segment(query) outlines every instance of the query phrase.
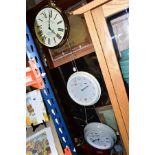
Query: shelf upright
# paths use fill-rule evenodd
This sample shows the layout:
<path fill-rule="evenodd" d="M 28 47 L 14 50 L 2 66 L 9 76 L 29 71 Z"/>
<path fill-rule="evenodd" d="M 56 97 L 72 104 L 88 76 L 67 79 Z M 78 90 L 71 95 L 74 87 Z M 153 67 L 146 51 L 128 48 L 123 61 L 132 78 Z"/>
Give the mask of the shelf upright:
<path fill-rule="evenodd" d="M 71 150 L 73 155 L 77 155 L 77 153 L 75 149 L 74 145 L 70 136 L 67 128 L 65 123 L 58 105 L 56 100 L 52 89 L 50 85 L 50 83 L 46 74 L 45 75 L 43 78 L 44 84 L 45 84 L 45 88 L 41 89 L 41 92 L 44 102 L 46 105 L 50 115 L 53 121 L 57 132 L 60 139 L 62 145 L 64 149 L 65 149 L 68 145 Z M 45 71 L 44 69 L 38 53 L 35 45 L 31 34 L 29 28 L 27 24 L 26 27 L 26 53 L 29 60 L 34 59 L 36 60 L 36 64 L 39 69 L 41 74 L 44 73 L 45 73 Z"/>

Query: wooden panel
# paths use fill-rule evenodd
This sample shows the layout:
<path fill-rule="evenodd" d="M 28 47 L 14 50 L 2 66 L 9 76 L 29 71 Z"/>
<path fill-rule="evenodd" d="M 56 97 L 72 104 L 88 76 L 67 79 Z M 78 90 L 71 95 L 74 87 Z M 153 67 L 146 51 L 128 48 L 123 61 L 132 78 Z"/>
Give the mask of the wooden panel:
<path fill-rule="evenodd" d="M 97 31 L 102 47 L 106 60 L 109 70 L 112 80 L 113 85 L 116 93 L 122 115 L 122 117 L 123 117 L 127 132 L 128 134 L 129 126 L 129 118 L 128 99 L 126 91 L 122 77 L 118 63 L 113 46 L 111 36 L 110 36 L 106 21 L 106 20 L 104 17 L 104 15 L 102 7 L 100 7 L 98 8 L 93 10 L 92 13 L 94 21 Z M 100 15 L 100 18 L 96 18 L 99 17 Z"/>
<path fill-rule="evenodd" d="M 91 38 L 89 34 L 87 26 L 84 18 L 83 15 L 69 15 L 68 17 L 69 21 L 70 29 L 68 40 L 64 45 L 58 48 L 54 49 L 50 49 L 44 48 L 44 50 L 43 50 L 46 56 L 47 62 L 50 68 L 51 69 L 60 66 L 73 60 L 73 56 L 76 59 L 91 53 L 94 52 L 94 48 L 92 43 Z M 74 53 L 74 55 L 71 54 Z"/>
<path fill-rule="evenodd" d="M 86 5 L 85 5 L 82 7 L 72 12 L 74 15 L 78 14 L 82 14 L 88 11 L 89 10 L 90 10 L 98 6 L 108 2 L 109 1 L 111 0 L 95 0 L 91 2 Z"/>
<path fill-rule="evenodd" d="M 50 69 L 55 68 L 64 64 L 72 61 L 74 59 L 72 58 L 77 59 L 81 57 L 91 53 L 94 52 L 94 48 L 92 44 L 89 44 L 84 47 L 80 49 L 74 50 L 73 52 L 73 56 L 72 53 L 70 53 L 58 58 L 58 59 L 52 61 L 51 59 L 49 61 L 48 59 L 48 64 Z M 49 57 L 51 58 L 51 56 Z"/>
<path fill-rule="evenodd" d="M 96 53 L 99 63 L 105 82 L 108 92 L 115 115 L 117 122 L 122 138 L 126 151 L 127 152 L 129 152 L 128 139 L 128 133 L 126 129 L 125 123 L 123 119 L 122 115 L 118 101 L 115 90 L 114 89 L 113 83 L 111 79 L 109 71 L 105 58 L 104 53 L 101 46 L 100 41 L 98 37 L 94 22 L 90 11 L 89 11 L 85 13 L 84 14 L 88 28 L 89 32 L 93 42 Z M 118 84 L 118 81 L 117 82 Z"/>
<path fill-rule="evenodd" d="M 123 10 L 124 10 L 124 9 L 129 7 L 129 1 L 127 0 L 114 0 L 110 1 L 109 3 L 107 3 L 104 5 L 102 7 L 104 11 L 104 16 L 107 17 L 117 13 Z"/>
<path fill-rule="evenodd" d="M 73 5 L 79 2 L 79 0 L 55 0 L 55 4 L 61 9 L 64 10 Z M 29 9 L 29 11 L 32 10 L 30 11 L 34 10 L 38 10 L 37 9 L 42 7 L 48 4 L 49 0 L 42 0 L 42 1 L 36 4 L 33 2 L 34 5 L 32 9 Z"/>
<path fill-rule="evenodd" d="M 70 28 L 68 39 L 68 40 L 64 45 L 60 47 L 55 49 L 51 49 L 51 52 L 50 52 L 52 60 L 54 60 L 58 59 L 62 57 L 64 57 L 64 55 L 67 55 L 72 52 L 71 51 L 70 48 L 74 51 L 76 51 L 82 49 L 86 46 L 90 44 L 91 44 L 91 40 L 86 23 L 84 17 L 80 15 L 71 15 L 66 16 L 68 17 Z"/>

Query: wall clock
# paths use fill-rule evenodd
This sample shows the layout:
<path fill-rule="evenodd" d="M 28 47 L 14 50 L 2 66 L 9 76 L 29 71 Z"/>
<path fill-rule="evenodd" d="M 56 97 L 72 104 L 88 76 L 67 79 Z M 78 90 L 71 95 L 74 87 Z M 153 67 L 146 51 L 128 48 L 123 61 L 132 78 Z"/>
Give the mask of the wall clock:
<path fill-rule="evenodd" d="M 37 14 L 35 18 L 34 27 L 35 33 L 37 38 L 41 44 L 49 48 L 57 48 L 63 45 L 65 42 L 68 36 L 69 32 L 69 23 L 67 18 L 65 14 L 63 14 L 61 10 L 56 7 L 54 3 L 53 3 L 50 5 L 46 6 L 40 10 Z"/>
<path fill-rule="evenodd" d="M 101 93 L 101 88 L 99 83 L 96 78 L 92 75 L 86 72 L 80 71 L 73 73 L 69 78 L 67 84 L 67 90 L 69 94 L 69 95 L 77 104 L 85 106 L 89 106 L 94 104 L 99 100 Z"/>
<path fill-rule="evenodd" d="M 106 125 L 98 122 L 94 122 L 87 124 L 84 129 L 84 137 L 87 142 L 92 146 L 99 149 L 104 150 L 112 148 L 115 143 L 117 139 L 115 132 L 114 133 L 113 129 Z"/>

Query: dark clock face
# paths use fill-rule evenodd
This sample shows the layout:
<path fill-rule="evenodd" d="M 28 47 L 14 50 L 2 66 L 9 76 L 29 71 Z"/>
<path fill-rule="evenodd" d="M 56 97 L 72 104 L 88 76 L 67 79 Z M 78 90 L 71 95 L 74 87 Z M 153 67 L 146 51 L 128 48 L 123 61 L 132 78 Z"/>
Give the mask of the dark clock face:
<path fill-rule="evenodd" d="M 63 40 L 65 36 L 66 30 L 66 26 L 65 21 L 62 15 L 57 9 L 51 7 L 47 7 L 40 10 L 35 19 L 35 21 L 34 26 L 36 35 L 39 41 L 39 42 L 48 47 L 55 47 L 59 45 Z"/>

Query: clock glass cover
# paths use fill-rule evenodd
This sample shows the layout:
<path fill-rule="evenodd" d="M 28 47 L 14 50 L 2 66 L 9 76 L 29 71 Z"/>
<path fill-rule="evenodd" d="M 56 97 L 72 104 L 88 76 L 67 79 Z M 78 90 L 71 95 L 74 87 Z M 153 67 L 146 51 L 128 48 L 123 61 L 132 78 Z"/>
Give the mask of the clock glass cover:
<path fill-rule="evenodd" d="M 104 124 L 96 122 L 92 122 L 94 123 L 90 123 L 85 126 L 84 131 L 84 136 L 86 141 L 92 146 L 96 148 L 104 150 L 112 148 L 117 139 L 115 132 L 108 126 Z"/>
<path fill-rule="evenodd" d="M 89 106 L 94 104 L 99 100 L 101 93 L 101 89 L 99 83 L 96 78 L 92 75 L 86 72 L 79 71 L 74 73 L 69 77 L 69 79 L 67 83 L 67 89 L 70 96 L 76 103 L 85 106 Z"/>
<path fill-rule="evenodd" d="M 66 39 L 67 32 L 67 28 L 68 26 L 66 21 L 64 17 L 61 12 L 57 9 L 53 7 L 46 7 L 44 8 L 38 12 L 37 16 L 36 16 L 34 25 L 35 33 L 39 41 L 39 42 L 48 47 L 55 47 L 59 45 L 63 44 L 65 37 Z"/>

